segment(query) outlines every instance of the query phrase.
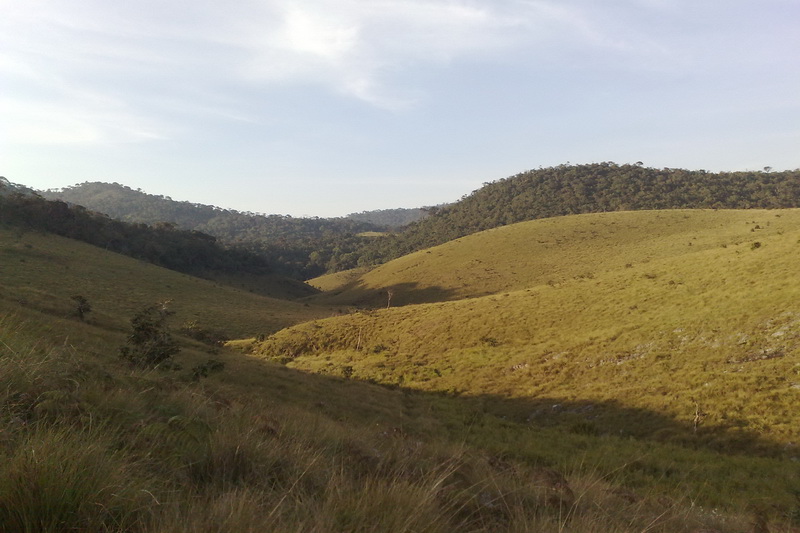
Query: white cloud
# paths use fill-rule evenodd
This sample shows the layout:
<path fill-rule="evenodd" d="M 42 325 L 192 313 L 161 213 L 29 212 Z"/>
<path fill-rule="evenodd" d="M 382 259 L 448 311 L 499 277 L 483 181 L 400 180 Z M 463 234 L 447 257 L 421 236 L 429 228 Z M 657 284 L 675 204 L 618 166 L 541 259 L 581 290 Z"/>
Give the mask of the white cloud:
<path fill-rule="evenodd" d="M 181 0 L 142 0 L 134 2 L 35 0 L 0 0 L 0 50 L 0 82 L 15 89 L 5 90 L 4 121 L 30 118 L 29 123 L 15 126 L 32 140 L 48 132 L 75 131 L 74 138 L 126 141 L 153 138 L 153 131 L 168 129 L 166 117 L 153 117 L 154 110 L 167 109 L 171 102 L 195 99 L 185 107 L 219 117 L 243 117 L 245 105 L 237 105 L 237 92 L 277 84 L 313 84 L 384 109 L 405 109 L 425 98 L 424 89 L 407 80 L 405 74 L 419 68 L 461 62 L 518 61 L 523 69 L 543 63 L 566 68 L 601 68 L 606 63 L 631 69 L 674 70 L 705 67 L 693 57 L 704 37 L 679 38 L 667 24 L 658 28 L 647 26 L 663 16 L 676 23 L 689 4 L 657 0 L 618 0 L 600 3 L 591 0 L 241 0 L 224 3 Z M 704 58 L 725 53 L 719 42 L 716 51 L 702 51 Z M 55 139 L 70 137 L 59 132 L 48 137 Z"/>
<path fill-rule="evenodd" d="M 419 91 L 396 81 L 405 70 L 420 66 L 437 65 L 458 61 L 490 60 L 498 55 L 521 48 L 529 48 L 553 41 L 571 41 L 574 46 L 589 43 L 593 45 L 617 46 L 616 42 L 594 27 L 581 9 L 550 1 L 525 2 L 521 1 L 474 2 L 445 0 L 377 0 L 368 2 L 357 0 L 311 0 L 284 7 L 282 2 L 272 2 L 271 8 L 244 13 L 228 29 L 229 34 L 216 32 L 216 38 L 240 47 L 245 59 L 237 64 L 237 72 L 247 79 L 265 82 L 300 82 L 320 84 L 381 107 L 401 108 L 411 104 L 419 97 Z"/>

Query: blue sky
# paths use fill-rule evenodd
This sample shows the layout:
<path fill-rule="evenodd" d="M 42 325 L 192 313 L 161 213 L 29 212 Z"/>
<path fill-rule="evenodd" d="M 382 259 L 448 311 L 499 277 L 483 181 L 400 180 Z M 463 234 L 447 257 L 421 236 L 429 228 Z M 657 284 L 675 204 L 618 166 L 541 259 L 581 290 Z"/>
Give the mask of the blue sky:
<path fill-rule="evenodd" d="M 43 190 L 88 181 L 117 182 L 155 194 L 247 211 L 314 216 L 338 216 L 363 210 L 430 205 L 456 200 L 487 182 L 541 166 L 606 161 L 707 170 L 794 169 L 800 165 L 800 0 L 475 0 L 232 0 L 228 2 L 160 0 L 115 1 L 101 0 L 0 0 L 0 176 Z"/>

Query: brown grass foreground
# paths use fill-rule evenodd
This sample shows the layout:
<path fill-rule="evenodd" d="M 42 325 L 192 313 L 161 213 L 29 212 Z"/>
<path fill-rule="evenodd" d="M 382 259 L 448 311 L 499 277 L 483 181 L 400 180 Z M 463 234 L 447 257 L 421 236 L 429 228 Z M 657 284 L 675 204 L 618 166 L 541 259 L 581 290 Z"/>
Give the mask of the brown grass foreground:
<path fill-rule="evenodd" d="M 0 329 L 0 532 L 115 531 L 168 532 L 253 531 L 350 531 L 444 532 L 448 531 L 633 532 L 745 531 L 757 511 L 736 514 L 699 506 L 659 491 L 632 491 L 593 470 L 562 473 L 541 463 L 467 443 L 434 416 L 422 423 L 413 413 L 435 408 L 425 396 L 369 385 L 307 375 L 225 353 L 217 355 L 229 365 L 224 372 L 197 383 L 176 373 L 132 370 L 109 355 L 90 355 L 73 346 L 39 340 L 33 314 L 4 315 Z M 190 350 L 181 357 L 186 364 L 203 356 Z"/>

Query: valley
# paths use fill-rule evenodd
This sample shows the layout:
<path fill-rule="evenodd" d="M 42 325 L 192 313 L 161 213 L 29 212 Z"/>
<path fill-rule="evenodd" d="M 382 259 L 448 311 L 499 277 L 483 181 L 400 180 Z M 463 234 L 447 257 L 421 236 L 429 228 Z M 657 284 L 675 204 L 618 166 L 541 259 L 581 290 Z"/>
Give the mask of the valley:
<path fill-rule="evenodd" d="M 800 243 L 800 209 L 702 209 L 670 208 L 539 217 L 471 233 L 374 265 L 325 274 L 304 285 L 277 272 L 210 270 L 200 277 L 12 221 L 0 225 L 0 531 L 274 531 L 455 531 L 696 532 L 793 531 L 800 525 L 800 430 L 795 409 L 800 397 L 800 282 L 795 274 Z M 180 350 L 164 367 L 136 367 L 120 357 L 120 347 L 130 346 L 135 313 L 155 304 Z M 90 306 L 78 313 L 76 295 Z"/>

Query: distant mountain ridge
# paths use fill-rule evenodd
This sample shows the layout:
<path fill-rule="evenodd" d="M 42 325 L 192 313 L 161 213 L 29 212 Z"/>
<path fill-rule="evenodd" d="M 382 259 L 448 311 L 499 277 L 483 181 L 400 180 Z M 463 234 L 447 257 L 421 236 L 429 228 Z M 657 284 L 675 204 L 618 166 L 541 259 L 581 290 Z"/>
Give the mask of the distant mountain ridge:
<path fill-rule="evenodd" d="M 326 219 L 243 213 L 214 206 L 177 202 L 168 197 L 149 195 L 118 184 L 86 183 L 58 191 L 47 191 L 45 196 L 79 204 L 122 220 L 148 222 L 167 221 L 215 236 L 228 245 L 238 245 L 270 258 L 282 274 L 302 279 L 308 279 L 327 273 L 384 263 L 397 257 L 484 230 L 519 222 L 562 215 L 633 210 L 718 208 L 731 209 L 762 208 L 787 208 L 800 206 L 800 170 L 778 171 L 713 172 L 667 168 L 660 169 L 604 162 L 584 165 L 563 165 L 526 171 L 513 176 L 488 183 L 452 204 L 425 209 L 426 216 L 404 227 L 386 232 L 388 219 L 403 215 L 402 209 L 352 214 L 348 218 Z M 384 232 L 384 238 L 363 238 L 361 233 Z"/>
<path fill-rule="evenodd" d="M 176 201 L 169 197 L 149 194 L 117 183 L 87 182 L 67 188 L 42 192 L 43 196 L 83 206 L 123 221 L 145 223 L 170 222 L 182 229 L 198 231 L 214 236 L 225 244 L 243 247 L 270 258 L 276 269 L 285 275 L 297 278 L 313 277 L 336 267 L 334 255 L 347 253 L 361 245 L 360 232 L 382 231 L 386 228 L 369 222 L 345 218 L 297 218 L 281 215 L 266 215 L 229 209 L 208 205 Z"/>

